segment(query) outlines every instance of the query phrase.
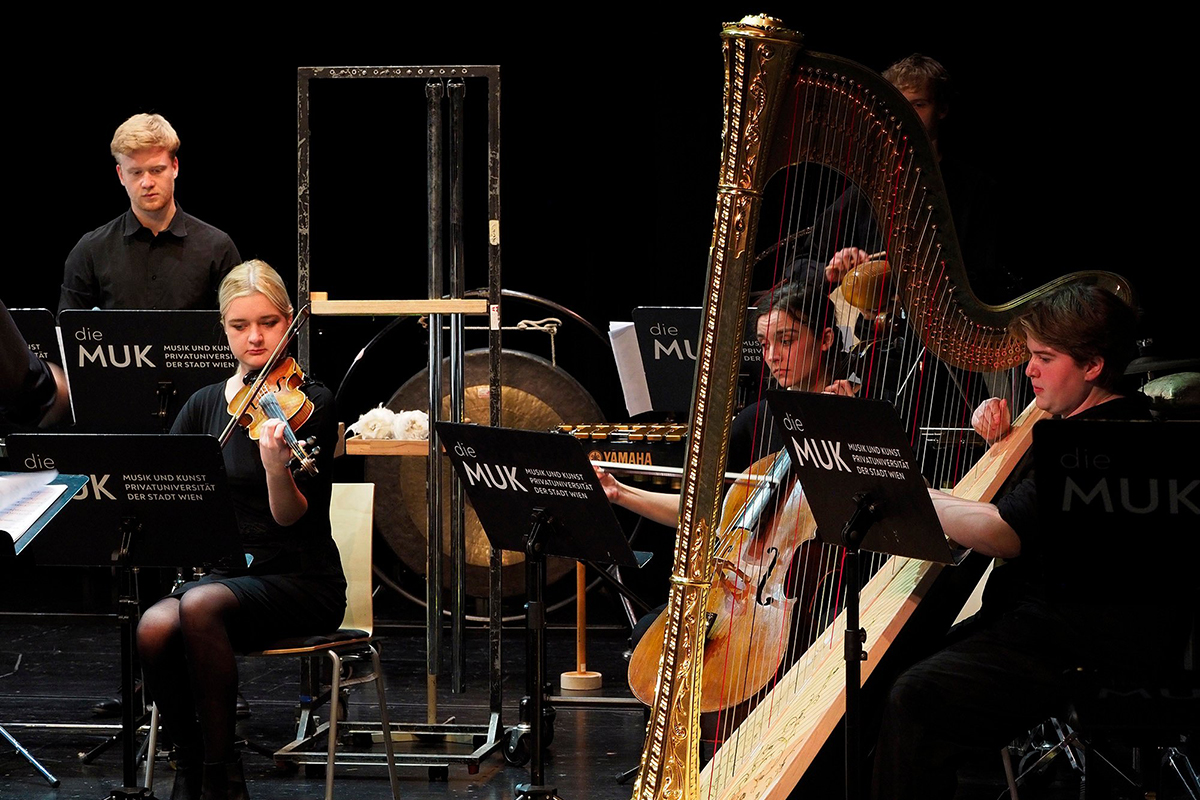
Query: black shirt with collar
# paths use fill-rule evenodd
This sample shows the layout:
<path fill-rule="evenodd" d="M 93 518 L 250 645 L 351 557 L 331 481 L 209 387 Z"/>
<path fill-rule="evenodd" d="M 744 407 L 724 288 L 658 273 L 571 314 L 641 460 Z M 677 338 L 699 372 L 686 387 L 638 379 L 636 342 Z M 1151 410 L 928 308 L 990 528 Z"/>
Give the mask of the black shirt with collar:
<path fill-rule="evenodd" d="M 63 309 L 217 309 L 217 290 L 222 278 L 242 260 L 230 237 L 218 229 L 186 213 L 178 205 L 169 226 L 156 236 L 140 222 L 131 208 L 109 223 L 83 236 L 67 258 L 58 308 Z"/>

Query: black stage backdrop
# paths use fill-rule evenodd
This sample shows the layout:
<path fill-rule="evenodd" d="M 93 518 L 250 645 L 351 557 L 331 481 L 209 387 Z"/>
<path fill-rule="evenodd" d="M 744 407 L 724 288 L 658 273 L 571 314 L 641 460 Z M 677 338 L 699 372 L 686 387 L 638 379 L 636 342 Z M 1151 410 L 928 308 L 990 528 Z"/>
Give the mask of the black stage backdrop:
<path fill-rule="evenodd" d="M 265 258 L 295 283 L 296 66 L 501 64 L 502 68 L 503 286 L 561 302 L 603 329 L 639 304 L 697 304 L 701 297 L 719 157 L 721 84 L 720 23 L 749 11 L 769 10 L 806 34 L 809 48 L 851 58 L 877 70 L 915 50 L 941 58 L 958 83 L 944 142 L 999 180 L 1019 219 L 1006 234 L 1020 272 L 1045 278 L 1085 266 L 1114 269 L 1135 281 L 1161 350 L 1194 353 L 1194 337 L 1183 318 L 1184 213 L 1186 176 L 1175 164 L 1184 152 L 1175 78 L 1157 54 L 1174 51 L 1171 20 L 1040 18 L 1016 12 L 994 20 L 956 15 L 922 20 L 912 11 L 873 15 L 856 5 L 837 11 L 745 8 L 736 3 L 665 17 L 641 7 L 591 12 L 521 10 L 506 16 L 431 12 L 384 16 L 364 5 L 269 17 L 218 12 L 186 24 L 173 11 L 48 24 L 11 33 L 38 43 L 28 61 L 8 69 L 8 151 L 15 167 L 15 202 L 0 292 L 8 306 L 55 306 L 64 257 L 80 235 L 118 215 L 127 204 L 106 148 L 113 129 L 129 114 L 149 109 L 167 115 L 183 138 L 176 198 L 189 212 L 229 232 L 244 256 Z M 313 91 L 313 288 L 339 298 L 424 296 L 424 97 L 419 81 L 325 81 Z M 595 395 L 611 420 L 625 418 L 609 357 L 599 343 L 569 325 L 559 345 L 560 362 Z M 356 352 L 387 321 L 316 321 L 313 369 L 336 389 Z M 383 401 L 424 363 L 423 336 L 412 322 L 389 371 L 361 392 L 360 405 Z M 486 137 L 482 91 L 469 87 L 469 148 Z M 468 243 L 468 285 L 484 286 L 487 272 L 481 248 Z M 477 190 L 467 198 L 471 237 L 483 235 L 484 198 Z M 546 354 L 544 341 L 509 335 L 506 345 Z M 482 186 L 483 164 L 473 155 L 466 180 Z"/>

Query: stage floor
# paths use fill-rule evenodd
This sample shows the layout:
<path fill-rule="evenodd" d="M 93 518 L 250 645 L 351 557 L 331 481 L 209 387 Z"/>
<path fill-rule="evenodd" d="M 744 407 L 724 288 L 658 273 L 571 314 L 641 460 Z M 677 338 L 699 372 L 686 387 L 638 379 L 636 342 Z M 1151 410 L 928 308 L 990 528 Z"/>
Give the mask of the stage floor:
<path fill-rule="evenodd" d="M 92 717 L 92 704 L 114 693 L 119 683 L 118 634 L 112 617 L 85 617 L 0 615 L 0 723 L 62 783 L 54 789 L 19 755 L 6 745 L 0 755 L 0 797 L 29 799 L 104 798 L 122 782 L 119 748 L 114 747 L 86 765 L 79 754 L 102 743 L 117 727 L 116 720 Z M 558 706 L 553 740 L 545 776 L 563 800 L 627 800 L 633 786 L 617 784 L 617 776 L 639 762 L 644 726 L 643 708 L 632 704 L 610 708 Z M 241 690 L 252 706 L 252 716 L 239 722 L 239 733 L 259 747 L 273 749 L 288 741 L 293 725 L 297 672 L 295 659 L 240 659 Z M 426 767 L 400 768 L 401 795 L 408 800 L 462 796 L 487 800 L 514 797 L 514 785 L 528 781 L 528 769 L 509 766 L 498 751 L 485 759 L 474 776 L 462 765 L 450 765 L 446 781 L 432 780 Z M 411 625 L 384 625 L 381 632 L 392 722 L 424 722 L 426 714 L 425 698 L 424 631 Z M 486 724 L 488 714 L 485 631 L 468 631 L 468 687 L 464 694 L 450 695 L 448 673 L 441 678 L 438 717 L 464 724 Z M 272 759 L 247 748 L 243 753 L 250 795 L 255 798 L 313 798 L 323 796 L 323 779 L 277 768 Z M 613 628 L 589 631 L 590 667 L 603 673 L 606 687 L 599 693 L 612 701 L 630 696 L 624 680 L 627 631 Z M 505 629 L 503 652 L 504 723 L 514 724 L 524 688 L 524 648 L 522 628 Z M 335 796 L 368 800 L 391 797 L 384 769 L 372 767 L 339 767 Z M 963 775 L 962 800 L 995 800 L 1004 790 L 999 754 Z M 574 631 L 560 628 L 549 632 L 549 673 L 556 685 L 560 672 L 574 668 Z M 1022 797 L 1049 798 L 1078 796 L 1078 782 L 1067 777 L 1022 793 Z M 375 719 L 372 687 L 352 691 L 350 719 Z M 169 797 L 173 772 L 161 758 L 156 765 L 156 796 Z M 804 797 L 835 798 L 842 794 L 840 786 L 806 790 Z M 71 724 L 107 726 L 78 729 Z"/>

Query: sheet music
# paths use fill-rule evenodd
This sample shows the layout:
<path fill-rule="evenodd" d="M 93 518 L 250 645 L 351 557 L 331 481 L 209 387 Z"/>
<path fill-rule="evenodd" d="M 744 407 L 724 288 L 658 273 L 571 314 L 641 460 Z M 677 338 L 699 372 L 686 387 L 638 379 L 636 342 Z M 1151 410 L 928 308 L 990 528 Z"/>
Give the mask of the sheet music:
<path fill-rule="evenodd" d="M 68 488 L 62 484 L 45 484 L 57 476 L 57 472 L 50 472 L 0 476 L 0 530 L 6 531 L 15 542 L 30 529 L 61 495 Z"/>
<path fill-rule="evenodd" d="M 632 322 L 610 322 L 609 334 L 628 413 L 631 417 L 652 410 L 650 398 L 635 329 Z"/>

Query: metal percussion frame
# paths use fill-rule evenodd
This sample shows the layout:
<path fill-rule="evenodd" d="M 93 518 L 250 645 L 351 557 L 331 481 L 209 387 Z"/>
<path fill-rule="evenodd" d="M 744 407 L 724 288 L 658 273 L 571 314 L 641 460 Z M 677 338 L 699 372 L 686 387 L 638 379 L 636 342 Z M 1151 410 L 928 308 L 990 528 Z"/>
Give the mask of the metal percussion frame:
<path fill-rule="evenodd" d="M 494 66 L 357 67 L 302 67 L 297 70 L 298 154 L 297 177 L 298 297 L 311 297 L 313 315 L 427 315 L 429 331 L 429 406 L 430 438 L 428 443 L 385 443 L 406 446 L 389 452 L 429 453 L 428 494 L 427 576 L 442 575 L 442 492 L 441 445 L 434 425 L 440 418 L 444 326 L 449 328 L 450 422 L 462 422 L 464 405 L 464 315 L 488 315 L 489 383 L 489 423 L 501 425 L 500 234 L 500 67 Z M 311 80 L 409 79 L 426 81 L 428 222 L 428 296 L 426 300 L 372 301 L 329 300 L 325 293 L 310 291 L 310 161 L 309 92 Z M 437 694 L 443 633 L 441 580 L 426 580 L 427 724 L 391 723 L 394 739 L 429 743 L 431 738 L 476 745 L 469 755 L 397 752 L 397 764 L 429 767 L 431 778 L 444 774 L 450 763 L 464 763 L 473 774 L 481 760 L 502 744 L 501 637 L 501 555 L 492 548 L 489 564 L 489 722 L 484 725 L 443 724 L 437 721 Z M 488 244 L 488 287 L 486 299 L 464 299 L 463 153 L 464 99 L 467 78 L 485 78 L 488 92 L 487 182 Z M 464 495 L 457 475 L 452 473 L 451 491 L 451 692 L 463 692 L 465 667 L 464 626 L 466 613 Z M 302 330 L 298 337 L 298 360 L 304 369 L 310 365 L 310 331 Z M 445 149 L 447 116 L 449 153 Z M 444 285 L 448 274 L 449 300 Z M 347 452 L 371 452 L 354 448 Z"/>

